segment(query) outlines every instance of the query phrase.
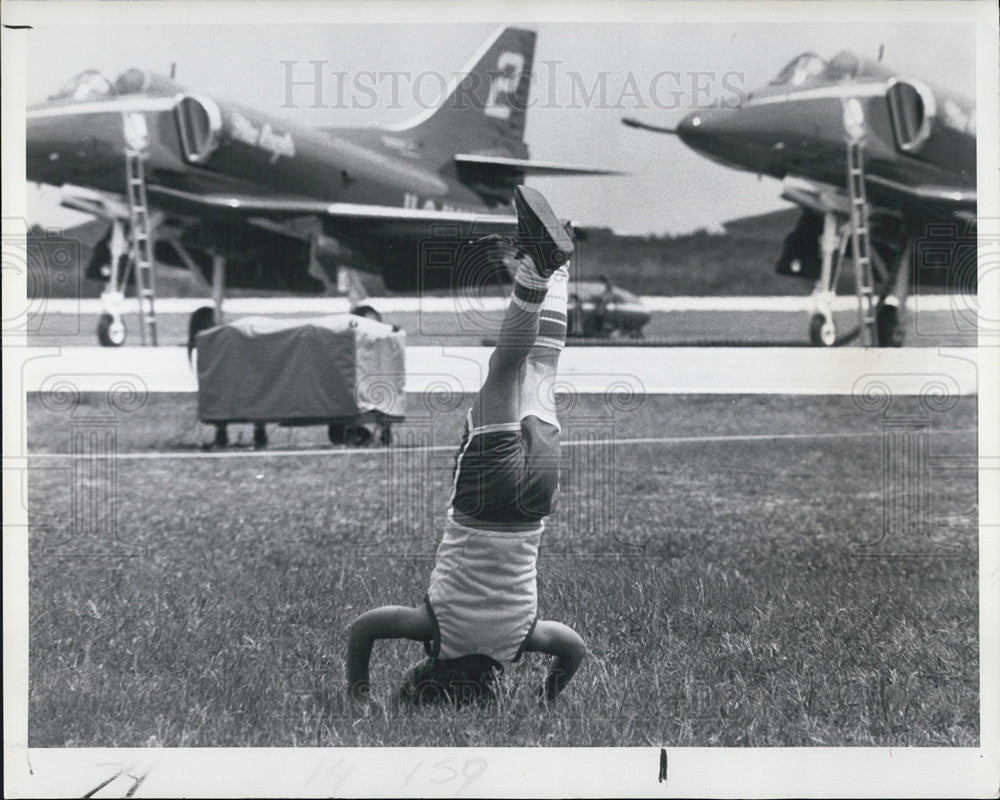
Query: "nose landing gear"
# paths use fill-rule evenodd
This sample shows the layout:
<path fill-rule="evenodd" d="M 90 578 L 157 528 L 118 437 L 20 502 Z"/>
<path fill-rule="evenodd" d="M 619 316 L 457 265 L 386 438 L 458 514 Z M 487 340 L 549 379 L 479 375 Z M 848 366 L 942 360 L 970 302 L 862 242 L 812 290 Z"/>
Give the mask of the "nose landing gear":
<path fill-rule="evenodd" d="M 119 294 L 119 299 L 115 300 L 103 297 L 105 310 L 100 316 L 97 327 L 97 333 L 99 344 L 103 347 L 120 347 L 125 343 L 127 336 L 127 330 L 119 308 L 121 298 Z"/>
<path fill-rule="evenodd" d="M 809 331 L 810 341 L 813 346 L 832 347 L 837 343 L 837 333 L 835 325 L 831 314 L 815 313 L 811 318 Z"/>

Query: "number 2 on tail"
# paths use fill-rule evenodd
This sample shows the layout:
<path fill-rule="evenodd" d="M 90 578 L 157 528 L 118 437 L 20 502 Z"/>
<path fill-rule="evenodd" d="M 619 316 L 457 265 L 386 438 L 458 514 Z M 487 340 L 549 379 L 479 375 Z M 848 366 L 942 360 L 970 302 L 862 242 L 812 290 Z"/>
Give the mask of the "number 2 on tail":
<path fill-rule="evenodd" d="M 510 98 L 517 90 L 522 75 L 524 64 L 524 56 L 518 52 L 504 51 L 497 60 L 497 74 L 493 77 L 484 111 L 485 115 L 505 120 L 509 119 L 511 111 Z"/>

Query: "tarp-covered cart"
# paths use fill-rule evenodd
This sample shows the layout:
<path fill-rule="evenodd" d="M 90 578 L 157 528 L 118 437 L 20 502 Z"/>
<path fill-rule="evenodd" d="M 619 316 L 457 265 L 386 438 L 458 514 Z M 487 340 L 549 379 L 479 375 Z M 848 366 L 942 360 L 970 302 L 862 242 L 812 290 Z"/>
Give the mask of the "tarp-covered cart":
<path fill-rule="evenodd" d="M 266 445 L 265 423 L 277 423 L 284 426 L 327 425 L 332 443 L 362 445 L 374 438 L 387 445 L 391 440 L 391 424 L 405 418 L 405 332 L 392 326 L 345 313 L 318 318 L 287 320 L 251 316 L 198 333 L 198 416 L 202 422 L 216 425 L 216 445 L 228 443 L 225 425 L 229 423 L 255 423 L 255 445 Z"/>

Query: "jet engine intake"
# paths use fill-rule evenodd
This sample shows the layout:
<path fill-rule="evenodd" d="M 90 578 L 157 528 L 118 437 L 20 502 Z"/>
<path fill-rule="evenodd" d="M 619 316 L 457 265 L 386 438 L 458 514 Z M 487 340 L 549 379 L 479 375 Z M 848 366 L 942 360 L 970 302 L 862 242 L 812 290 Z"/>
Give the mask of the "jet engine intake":
<path fill-rule="evenodd" d="M 896 145 L 903 152 L 914 154 L 918 152 L 930 136 L 932 123 L 937 110 L 933 92 L 925 85 L 917 81 L 894 79 L 889 82 L 887 90 L 887 99 Z"/>
<path fill-rule="evenodd" d="M 175 111 L 180 135 L 180 139 L 184 157 L 192 164 L 204 164 L 219 146 L 222 129 L 222 116 L 218 106 L 212 99 L 199 95 L 181 95 L 175 107 Z"/>

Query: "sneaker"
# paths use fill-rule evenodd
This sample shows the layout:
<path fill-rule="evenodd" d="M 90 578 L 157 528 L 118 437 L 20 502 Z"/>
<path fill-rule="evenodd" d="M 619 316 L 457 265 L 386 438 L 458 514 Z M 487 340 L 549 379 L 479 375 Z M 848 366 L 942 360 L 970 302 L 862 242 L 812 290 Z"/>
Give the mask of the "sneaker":
<path fill-rule="evenodd" d="M 574 251 L 573 237 L 570 226 L 562 222 L 555 216 L 549 204 L 541 193 L 529 187 L 519 185 L 515 191 L 515 204 L 518 220 L 518 246 L 531 257 L 537 271 L 541 277 L 547 278 L 570 259 Z"/>

